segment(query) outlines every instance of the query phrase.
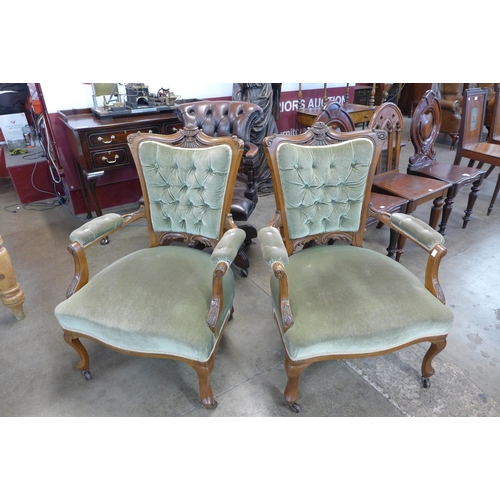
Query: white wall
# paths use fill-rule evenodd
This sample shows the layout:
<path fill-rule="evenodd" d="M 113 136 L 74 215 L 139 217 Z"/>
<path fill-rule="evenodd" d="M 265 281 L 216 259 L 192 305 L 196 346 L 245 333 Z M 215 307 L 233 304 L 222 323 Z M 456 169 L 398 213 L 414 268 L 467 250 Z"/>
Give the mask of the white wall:
<path fill-rule="evenodd" d="M 90 84 L 78 83 L 40 83 L 47 108 L 49 113 L 54 113 L 60 110 L 86 108 L 93 107 L 92 89 Z M 146 82 L 151 93 L 155 93 L 161 88 L 170 88 L 172 92 L 184 98 L 202 98 L 225 97 L 232 95 L 232 83 L 203 83 L 190 81 L 189 83 L 183 82 L 176 83 L 166 82 L 155 83 Z M 291 91 L 297 91 L 299 83 L 282 83 L 282 92 Z M 302 89 L 305 90 L 319 88 L 323 88 L 324 83 L 302 83 Z M 327 87 L 344 87 L 346 83 L 327 83 Z M 123 85 L 119 91 L 125 93 Z"/>

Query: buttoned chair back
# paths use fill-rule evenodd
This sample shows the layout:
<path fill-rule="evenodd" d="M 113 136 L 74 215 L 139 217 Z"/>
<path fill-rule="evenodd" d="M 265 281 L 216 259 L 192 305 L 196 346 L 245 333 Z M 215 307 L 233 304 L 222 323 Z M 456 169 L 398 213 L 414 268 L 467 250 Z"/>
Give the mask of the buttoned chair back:
<path fill-rule="evenodd" d="M 235 137 L 209 137 L 195 127 L 188 127 L 172 135 L 140 134 L 128 136 L 129 146 L 136 165 L 145 204 L 136 213 L 127 215 L 107 214 L 93 219 L 71 233 L 69 250 L 75 261 L 75 275 L 67 293 L 67 299 L 56 307 L 55 314 L 64 332 L 64 339 L 79 355 L 78 367 L 86 379 L 93 378 L 89 369 L 89 354 L 79 339 L 90 339 L 117 351 L 140 356 L 166 358 L 183 361 L 194 368 L 198 376 L 201 403 L 208 409 L 216 406 L 210 382 L 216 352 L 226 325 L 233 313 L 234 277 L 230 267 L 245 237 L 244 231 L 236 227 L 230 214 L 232 195 L 243 150 L 243 141 Z M 149 248 L 138 250 L 118 259 L 91 278 L 85 250 L 106 236 L 145 216 L 149 234 Z"/>
<path fill-rule="evenodd" d="M 233 218 L 236 222 L 247 222 L 258 202 L 257 190 L 255 180 L 256 166 L 262 153 L 257 146 L 250 141 L 251 130 L 259 120 L 263 110 L 258 106 L 249 102 L 220 100 L 211 101 L 205 100 L 182 104 L 176 107 L 177 116 L 182 122 L 184 126 L 193 126 L 198 128 L 208 135 L 214 137 L 224 137 L 234 135 L 244 141 L 244 154 L 241 162 L 232 200 L 231 211 Z M 235 262 L 243 277 L 248 275 L 249 262 L 246 253 L 241 249 Z M 238 224 L 246 233 L 245 244 L 250 245 L 253 239 L 257 237 L 257 230 L 251 224 Z"/>
<path fill-rule="evenodd" d="M 285 352 L 285 368 L 288 379 L 284 394 L 286 403 L 294 412 L 298 412 L 299 380 L 304 369 L 314 362 L 335 359 L 372 356 L 388 353 L 424 340 L 432 343 L 422 362 L 422 383 L 429 388 L 429 378 L 434 372 L 430 362 L 443 347 L 454 316 L 444 304 L 444 297 L 437 278 L 439 263 L 446 251 L 443 237 L 423 222 L 407 214 L 373 211 L 380 221 L 411 239 L 428 253 L 425 285 L 395 260 L 362 246 L 372 182 L 386 136 L 386 131 L 339 133 L 319 122 L 302 134 L 294 136 L 276 135 L 265 138 L 264 148 L 272 173 L 277 213 L 271 223 L 258 232 L 264 261 L 271 267 L 270 289 L 272 310 Z"/>

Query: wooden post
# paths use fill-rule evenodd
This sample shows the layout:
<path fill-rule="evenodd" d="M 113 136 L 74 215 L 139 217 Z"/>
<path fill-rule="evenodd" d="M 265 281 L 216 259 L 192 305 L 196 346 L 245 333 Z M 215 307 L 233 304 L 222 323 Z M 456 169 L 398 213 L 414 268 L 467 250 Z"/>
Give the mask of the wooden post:
<path fill-rule="evenodd" d="M 24 302 L 25 298 L 23 291 L 20 288 L 20 286 L 16 279 L 14 271 L 9 254 L 3 245 L 3 241 L 0 234 L 0 297 L 2 302 L 6 307 L 11 309 L 18 320 L 21 320 L 25 318 L 25 314 L 22 306 Z"/>
<path fill-rule="evenodd" d="M 371 96 L 370 94 L 369 105 L 370 107 L 374 107 L 375 105 L 375 97 L 376 83 L 373 83 L 372 85 Z"/>

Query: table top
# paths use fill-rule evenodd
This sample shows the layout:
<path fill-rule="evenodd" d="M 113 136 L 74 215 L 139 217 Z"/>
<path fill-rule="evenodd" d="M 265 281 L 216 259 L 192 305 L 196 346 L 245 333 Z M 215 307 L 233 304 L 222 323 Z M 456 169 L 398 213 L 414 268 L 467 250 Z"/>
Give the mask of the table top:
<path fill-rule="evenodd" d="M 144 112 L 126 116 L 106 117 L 99 117 L 94 114 L 90 108 L 63 110 L 58 111 L 58 117 L 70 128 L 75 131 L 84 129 L 103 128 L 109 128 L 121 125 L 148 123 L 155 121 L 170 120 L 176 116 L 174 111 L 155 112 L 149 113 Z"/>

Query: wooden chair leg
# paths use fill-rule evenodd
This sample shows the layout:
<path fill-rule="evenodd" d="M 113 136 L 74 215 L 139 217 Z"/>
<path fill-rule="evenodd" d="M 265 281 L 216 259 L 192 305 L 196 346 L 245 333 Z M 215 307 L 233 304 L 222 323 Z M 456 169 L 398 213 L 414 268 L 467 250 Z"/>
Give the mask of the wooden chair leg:
<path fill-rule="evenodd" d="M 198 376 L 199 384 L 199 388 L 200 398 L 203 405 L 206 409 L 215 409 L 218 405 L 217 401 L 214 400 L 212 388 L 210 382 L 210 378 L 214 364 L 215 359 L 214 355 L 208 362 L 204 363 L 194 363 L 192 365 Z"/>
<path fill-rule="evenodd" d="M 436 355 L 440 352 L 445 348 L 447 343 L 446 339 L 443 339 L 433 342 L 427 351 L 423 358 L 421 372 L 422 370 L 422 378 L 423 386 L 426 388 L 430 387 L 430 382 L 429 378 L 436 372 L 432 366 L 432 362 Z"/>
<path fill-rule="evenodd" d="M 451 147 L 450 145 L 450 150 L 454 150 L 456 142 L 458 138 L 458 134 L 449 134 L 452 140 Z"/>
<path fill-rule="evenodd" d="M 465 211 L 465 214 L 463 218 L 463 224 L 462 228 L 465 229 L 467 224 L 471 217 L 473 208 L 477 198 L 480 187 L 484 178 L 484 175 L 481 175 L 476 181 L 472 183 L 470 192 L 469 194 L 467 207 Z"/>
<path fill-rule="evenodd" d="M 491 173 L 495 167 L 495 165 L 490 165 L 490 166 L 486 172 L 485 176 L 483 177 L 486 178 L 491 174 Z"/>
<path fill-rule="evenodd" d="M 443 204 L 441 221 L 438 232 L 444 236 L 446 233 L 446 229 L 447 225 L 453 206 L 458 189 L 458 184 L 453 184 L 449 189 Z"/>
<path fill-rule="evenodd" d="M 405 244 L 407 239 L 404 235 L 400 234 L 397 241 L 397 246 L 395 260 L 400 263 L 400 260 L 404 251 Z"/>
<path fill-rule="evenodd" d="M 298 396 L 299 380 L 303 370 L 312 363 L 308 362 L 293 362 L 286 354 L 285 359 L 285 367 L 288 379 L 288 381 L 284 392 L 284 396 L 287 403 L 291 410 L 297 413 L 300 411 L 300 406 L 296 402 Z"/>
<path fill-rule="evenodd" d="M 84 372 L 89 370 L 89 356 L 87 351 L 79 339 L 70 332 L 63 330 L 64 334 L 64 339 L 77 353 L 79 357 L 79 360 L 76 367 Z"/>
<path fill-rule="evenodd" d="M 490 215 L 499 192 L 500 188 L 500 173 L 499 173 L 493 195 L 491 201 L 490 205 L 487 211 L 487 215 Z"/>
<path fill-rule="evenodd" d="M 397 252 L 399 248 L 398 245 L 399 238 L 399 234 L 396 230 L 390 229 L 390 238 L 389 245 L 386 250 L 388 251 L 387 256 L 393 259 L 395 259 L 396 252 Z"/>
<path fill-rule="evenodd" d="M 444 201 L 443 197 L 439 197 L 435 199 L 434 198 L 433 204 L 430 215 L 429 224 L 433 229 L 436 229 L 439 219 L 439 218 L 442 213 L 443 205 L 444 205 Z"/>

